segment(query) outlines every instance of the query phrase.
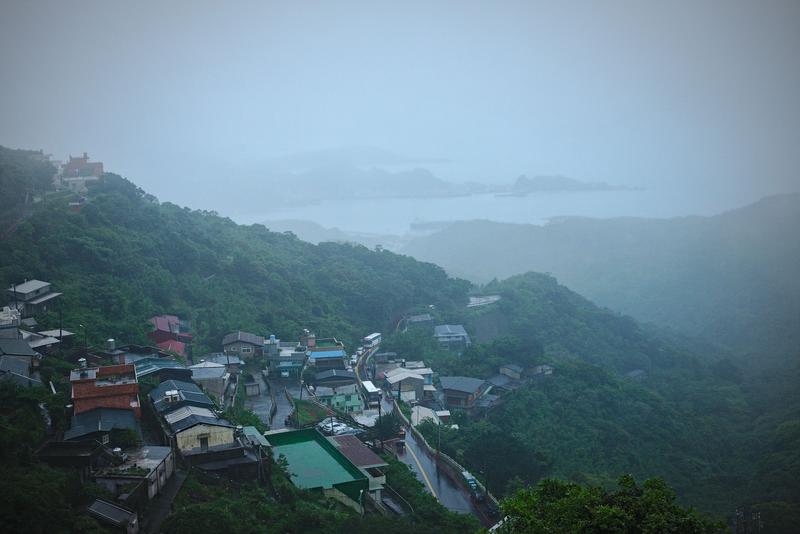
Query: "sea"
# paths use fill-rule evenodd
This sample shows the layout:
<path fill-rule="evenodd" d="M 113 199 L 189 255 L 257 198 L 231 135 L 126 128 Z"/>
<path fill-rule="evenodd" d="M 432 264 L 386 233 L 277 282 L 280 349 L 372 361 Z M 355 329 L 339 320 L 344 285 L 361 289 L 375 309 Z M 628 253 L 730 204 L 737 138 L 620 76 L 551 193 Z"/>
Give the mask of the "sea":
<path fill-rule="evenodd" d="M 271 209 L 231 214 L 231 218 L 242 224 L 262 223 L 269 226 L 270 221 L 301 220 L 313 222 L 327 229 L 335 228 L 348 233 L 401 236 L 424 227 L 435 228 L 437 223 L 466 220 L 487 220 L 499 222 L 542 225 L 555 218 L 571 216 L 598 218 L 627 217 L 668 218 L 696 215 L 710 216 L 749 204 L 759 199 L 742 193 L 730 192 L 700 194 L 690 191 L 642 189 L 632 190 L 556 192 L 543 192 L 520 196 L 509 196 L 494 194 L 480 194 L 452 197 L 406 198 L 371 198 L 333 199 L 303 206 L 276 206 Z"/>

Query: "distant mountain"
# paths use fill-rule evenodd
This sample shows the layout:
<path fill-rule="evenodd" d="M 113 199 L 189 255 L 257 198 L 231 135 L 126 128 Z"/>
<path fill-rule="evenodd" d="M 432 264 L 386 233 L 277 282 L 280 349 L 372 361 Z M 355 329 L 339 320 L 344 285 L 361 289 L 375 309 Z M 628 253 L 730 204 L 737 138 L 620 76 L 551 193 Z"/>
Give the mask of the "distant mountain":
<path fill-rule="evenodd" d="M 617 218 L 613 219 L 564 218 L 544 226 L 506 224 L 483 221 L 458 222 L 428 236 L 412 239 L 401 251 L 420 259 L 440 264 L 452 274 L 483 282 L 529 271 L 550 272 L 563 283 L 598 303 L 645 321 L 670 326 L 686 334 L 704 338 L 749 355 L 759 355 L 749 363 L 765 363 L 789 355 L 793 357 L 800 342 L 800 258 L 800 193 L 769 197 L 754 204 L 716 216 L 663 219 Z"/>
<path fill-rule="evenodd" d="M 300 172 L 289 172 L 267 175 L 262 186 L 269 191 L 270 197 L 276 200 L 299 205 L 311 204 L 325 200 L 372 198 L 429 197 L 446 197 L 470 194 L 475 190 L 473 186 L 450 183 L 437 177 L 426 168 L 392 171 L 377 167 L 364 168 L 346 163 L 332 163 L 325 166 L 316 167 Z"/>
<path fill-rule="evenodd" d="M 447 160 L 439 158 L 425 158 L 406 156 L 383 148 L 371 146 L 350 146 L 301 152 L 271 159 L 266 162 L 267 168 L 281 172 L 302 172 L 321 167 L 339 166 L 343 165 L 360 167 L 383 166 L 418 165 L 432 163 L 440 163 Z"/>
<path fill-rule="evenodd" d="M 604 182 L 599 182 L 589 183 L 558 175 L 529 177 L 522 175 L 516 179 L 511 188 L 511 193 L 517 195 L 523 195 L 538 192 L 573 191 L 603 191 L 626 190 L 631 189 L 625 186 L 621 186 L 611 185 Z"/>

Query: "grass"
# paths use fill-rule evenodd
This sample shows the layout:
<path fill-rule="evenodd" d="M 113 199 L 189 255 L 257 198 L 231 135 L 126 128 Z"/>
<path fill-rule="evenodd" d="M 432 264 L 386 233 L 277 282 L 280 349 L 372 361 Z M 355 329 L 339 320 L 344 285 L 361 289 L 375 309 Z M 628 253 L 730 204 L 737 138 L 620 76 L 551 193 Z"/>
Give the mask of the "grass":
<path fill-rule="evenodd" d="M 309 401 L 303 400 L 295 399 L 295 417 L 297 418 L 298 426 L 301 427 L 312 424 L 322 420 L 329 415 L 329 411 Z"/>

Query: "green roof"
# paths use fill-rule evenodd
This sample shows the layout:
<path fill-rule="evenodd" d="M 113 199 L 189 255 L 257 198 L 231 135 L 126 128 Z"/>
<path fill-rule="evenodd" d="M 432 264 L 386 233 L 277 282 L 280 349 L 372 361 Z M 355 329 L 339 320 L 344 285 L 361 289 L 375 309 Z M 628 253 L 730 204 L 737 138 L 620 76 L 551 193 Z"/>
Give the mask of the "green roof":
<path fill-rule="evenodd" d="M 366 477 L 320 433 L 313 428 L 300 430 L 269 433 L 266 437 L 273 449 L 273 457 L 278 458 L 280 454 L 286 458 L 292 481 L 298 487 L 307 489 L 330 488 L 345 483 L 362 480 L 364 484 L 362 489 L 366 489 L 368 485 Z"/>

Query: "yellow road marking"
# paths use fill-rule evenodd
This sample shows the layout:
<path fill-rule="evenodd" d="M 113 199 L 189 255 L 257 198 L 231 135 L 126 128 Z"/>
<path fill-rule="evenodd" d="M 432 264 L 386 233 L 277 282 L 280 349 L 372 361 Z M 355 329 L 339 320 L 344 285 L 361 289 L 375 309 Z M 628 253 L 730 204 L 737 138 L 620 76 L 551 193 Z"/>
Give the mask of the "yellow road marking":
<path fill-rule="evenodd" d="M 431 493 L 434 497 L 438 499 L 438 497 L 425 471 L 418 458 L 411 447 L 407 446 L 406 450 L 411 453 L 412 456 L 418 466 L 420 471 Z"/>

